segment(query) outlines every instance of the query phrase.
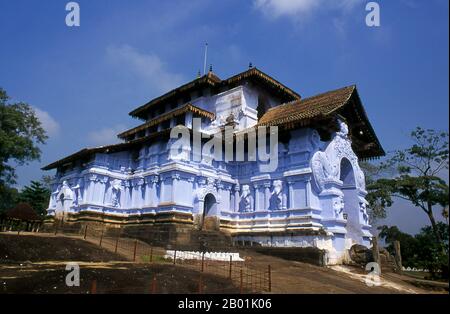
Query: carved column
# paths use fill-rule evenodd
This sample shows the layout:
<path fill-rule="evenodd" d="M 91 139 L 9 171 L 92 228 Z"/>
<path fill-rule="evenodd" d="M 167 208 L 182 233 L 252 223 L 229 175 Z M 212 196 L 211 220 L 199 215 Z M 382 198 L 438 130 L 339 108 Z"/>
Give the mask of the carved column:
<path fill-rule="evenodd" d="M 156 207 L 157 207 L 159 201 L 158 194 L 158 190 L 160 182 L 159 181 L 160 177 L 156 175 L 152 177 L 151 192 L 152 190 L 151 196 L 151 200 L 150 202 L 151 206 Z"/>
<path fill-rule="evenodd" d="M 145 186 L 145 182 L 144 178 L 139 178 L 136 183 L 137 188 L 136 189 L 135 203 L 135 207 L 140 208 L 143 206 L 143 202 L 142 191 Z"/>
<path fill-rule="evenodd" d="M 312 191 L 311 188 L 311 178 L 308 178 L 306 181 L 306 191 L 305 196 L 306 198 L 305 203 L 308 208 L 311 206 L 311 201 L 310 199 Z"/>
<path fill-rule="evenodd" d="M 255 202 L 254 211 L 259 211 L 261 209 L 260 206 L 260 199 L 259 190 L 259 186 L 258 184 L 254 184 L 254 188 L 255 192 L 254 194 L 255 196 L 254 198 Z"/>
<path fill-rule="evenodd" d="M 296 183 L 293 181 L 288 181 L 288 194 L 289 202 L 288 200 L 289 205 L 289 209 L 294 209 L 294 190 L 293 185 Z"/>
<path fill-rule="evenodd" d="M 88 184 L 86 185 L 87 193 L 87 202 L 89 203 L 93 203 L 94 201 L 94 196 L 95 182 L 97 179 L 97 175 L 93 174 L 90 174 L 88 177 Z"/>
<path fill-rule="evenodd" d="M 176 197 L 176 189 L 177 191 L 178 182 L 180 179 L 180 175 L 178 174 L 172 174 L 171 178 L 172 178 L 171 201 L 171 202 L 175 203 Z"/>
<path fill-rule="evenodd" d="M 264 183 L 265 195 L 265 201 L 264 208 L 265 210 L 269 210 L 270 208 L 270 196 L 271 198 L 270 190 L 271 184 L 270 182 L 266 182 Z"/>
<path fill-rule="evenodd" d="M 126 208 L 130 208 L 132 207 L 131 200 L 131 193 L 132 189 L 131 182 L 127 180 L 128 181 L 124 181 L 124 193 L 125 191 L 124 199 L 124 203 L 123 207 Z"/>

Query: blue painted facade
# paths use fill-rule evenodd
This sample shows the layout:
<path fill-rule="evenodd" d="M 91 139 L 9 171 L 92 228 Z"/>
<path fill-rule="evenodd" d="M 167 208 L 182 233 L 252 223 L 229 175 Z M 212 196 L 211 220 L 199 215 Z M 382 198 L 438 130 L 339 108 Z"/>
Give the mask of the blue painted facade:
<path fill-rule="evenodd" d="M 59 218 L 68 215 L 74 219 L 78 216 L 87 213 L 94 217 L 104 217 L 102 221 L 126 223 L 134 218 L 150 217 L 148 223 L 159 224 L 155 217 L 169 217 L 170 222 L 188 225 L 194 228 L 209 228 L 221 230 L 234 236 L 236 240 L 247 240 L 270 246 L 312 246 L 327 250 L 328 264 L 340 263 L 347 258 L 347 250 L 355 243 L 370 246 L 371 233 L 366 208 L 364 175 L 358 163 L 358 158 L 353 149 L 348 127 L 344 117 L 335 115 L 336 127 L 325 141 L 313 126 L 286 129 L 278 145 L 278 166 L 275 172 L 262 172 L 259 161 L 202 161 L 185 160 L 171 154 L 170 149 L 171 140 L 161 135 L 164 130 L 181 123 L 189 128 L 193 127 L 192 120 L 198 112 L 187 110 L 181 115 L 169 115 L 187 104 L 181 99 L 172 104 L 164 105 L 162 112 L 150 113 L 146 123 L 165 115 L 169 118 L 136 133 L 128 133 L 124 144 L 89 150 L 57 163 L 53 168 L 57 168 L 48 214 Z M 189 104 L 213 114 L 213 118 L 202 116 L 201 132 L 212 134 L 232 118 L 237 131 L 243 131 L 258 124 L 258 110 L 266 111 L 280 104 L 280 98 L 256 84 L 243 81 L 240 85 L 214 93 L 207 88 L 191 91 Z M 185 156 L 191 156 L 193 151 L 184 151 Z M 153 129 L 158 136 L 151 137 Z"/>

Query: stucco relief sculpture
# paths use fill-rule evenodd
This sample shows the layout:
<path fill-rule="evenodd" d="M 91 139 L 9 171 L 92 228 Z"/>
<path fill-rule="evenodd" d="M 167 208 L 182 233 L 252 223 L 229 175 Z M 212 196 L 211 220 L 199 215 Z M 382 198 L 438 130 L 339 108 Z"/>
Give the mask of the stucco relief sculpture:
<path fill-rule="evenodd" d="M 281 180 L 275 180 L 273 183 L 273 191 L 270 198 L 270 209 L 273 210 L 279 210 L 283 209 L 283 198 L 282 187 L 283 185 Z"/>
<path fill-rule="evenodd" d="M 317 151 L 313 156 L 311 162 L 311 167 L 317 184 L 321 191 L 324 189 L 325 181 L 333 179 L 337 179 L 338 175 L 339 169 L 337 164 L 333 163 L 333 161 L 329 159 L 326 153 L 321 151 Z"/>
<path fill-rule="evenodd" d="M 61 187 L 60 191 L 57 196 L 57 201 L 60 202 L 61 206 L 62 209 L 66 210 L 72 206 L 73 201 L 74 197 L 73 196 L 73 192 L 68 183 L 66 180 L 64 180 Z"/>
<path fill-rule="evenodd" d="M 335 180 L 339 179 L 341 161 L 344 157 L 349 160 L 353 168 L 356 184 L 356 186 L 362 190 L 365 190 L 365 176 L 358 163 L 358 159 L 352 149 L 350 140 L 348 136 L 348 127 L 346 123 L 342 121 L 339 121 L 339 125 L 340 129 L 335 135 L 324 151 L 318 150 L 311 159 L 311 167 L 313 171 L 314 177 L 319 190 L 323 190 L 326 180 Z M 320 139 L 317 134 L 313 134 L 311 140 L 314 147 L 319 147 Z"/>
<path fill-rule="evenodd" d="M 240 212 L 252 212 L 253 210 L 253 199 L 249 185 L 243 185 L 242 187 L 242 191 L 240 205 Z"/>
<path fill-rule="evenodd" d="M 336 155 L 336 159 L 340 162 L 343 158 L 347 158 L 350 162 L 352 166 L 354 173 L 356 184 L 357 187 L 365 191 L 365 177 L 363 172 L 358 163 L 358 158 L 353 151 L 351 146 L 351 142 L 348 136 L 348 127 L 346 123 L 340 120 L 339 121 L 340 130 L 336 133 L 335 137 L 332 142 L 333 144 L 332 146 L 334 150 Z"/>
<path fill-rule="evenodd" d="M 252 68 L 244 73 L 223 80 L 211 73 L 195 82 L 169 92 L 170 96 L 158 97 L 152 105 L 144 105 L 132 111 L 131 115 L 145 121 L 140 125 L 119 134 L 124 143 L 80 150 L 68 158 L 62 158 L 44 168 L 57 170 L 48 212 L 60 220 L 66 212 L 72 221 L 103 221 L 107 217 L 108 224 L 127 225 L 131 228 L 166 229 L 167 220 L 171 222 L 170 230 L 185 236 L 190 228 L 220 229 L 237 241 L 249 241 L 263 245 L 302 247 L 311 246 L 327 250 L 327 262 L 335 263 L 345 258 L 348 242 L 370 245 L 370 233 L 365 201 L 364 176 L 358 164 L 358 157 L 374 158 L 383 155 L 383 150 L 362 110 L 355 87 L 348 87 L 320 95 L 311 102 L 256 69 Z M 276 166 L 269 170 L 261 152 L 253 148 L 253 137 L 259 126 L 267 126 L 266 148 L 271 152 L 277 147 Z M 234 151 L 232 160 L 217 149 L 217 145 L 231 142 L 236 152 L 244 143 L 244 161 Z M 176 143 L 179 137 L 168 136 L 172 128 L 184 124 L 187 128 L 180 129 L 190 140 Z M 202 137 L 200 150 L 193 149 L 195 131 L 200 130 L 211 138 Z M 271 139 L 271 126 L 280 126 L 277 146 Z M 222 132 L 222 126 L 234 126 L 232 139 Z M 311 106 L 311 115 L 304 116 L 303 106 Z M 353 135 L 358 135 L 359 140 L 352 143 Z M 215 134 L 218 141 L 210 141 Z"/>
<path fill-rule="evenodd" d="M 360 212 L 364 223 L 367 225 L 369 224 L 369 217 L 367 211 L 367 201 L 365 199 L 361 198 L 360 199 L 359 205 L 360 207 Z"/>
<path fill-rule="evenodd" d="M 120 203 L 121 189 L 122 182 L 120 180 L 116 179 L 111 182 L 111 204 L 112 206 L 117 208 L 120 207 Z"/>
<path fill-rule="evenodd" d="M 83 180 L 81 179 L 79 179 L 76 185 L 72 187 L 72 188 L 74 195 L 74 205 L 78 205 L 81 204 L 82 200 L 82 194 Z"/>
<path fill-rule="evenodd" d="M 340 219 L 338 218 L 343 218 L 343 212 L 345 205 L 343 196 L 339 196 L 337 200 L 335 200 L 333 204 L 333 208 L 335 216 L 335 218 Z"/>

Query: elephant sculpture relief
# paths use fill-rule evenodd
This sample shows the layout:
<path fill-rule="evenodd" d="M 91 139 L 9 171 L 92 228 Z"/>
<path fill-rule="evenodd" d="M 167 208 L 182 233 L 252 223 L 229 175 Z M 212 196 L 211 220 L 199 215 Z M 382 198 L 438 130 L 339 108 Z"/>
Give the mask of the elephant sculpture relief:
<path fill-rule="evenodd" d="M 270 197 L 270 210 L 279 210 L 283 209 L 284 202 L 283 201 L 282 185 L 282 181 L 280 180 L 275 180 L 273 183 L 273 191 Z"/>
<path fill-rule="evenodd" d="M 240 212 L 252 212 L 253 210 L 253 197 L 251 194 L 250 188 L 249 185 L 243 185 L 242 187 L 242 191 L 240 205 Z"/>

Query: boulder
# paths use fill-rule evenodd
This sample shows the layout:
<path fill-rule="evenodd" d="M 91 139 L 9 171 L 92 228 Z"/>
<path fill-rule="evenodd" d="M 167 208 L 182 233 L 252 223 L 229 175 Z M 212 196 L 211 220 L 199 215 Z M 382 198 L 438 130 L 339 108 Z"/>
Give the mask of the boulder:
<path fill-rule="evenodd" d="M 355 244 L 350 248 L 349 253 L 350 257 L 353 262 L 361 265 L 365 265 L 370 262 L 373 262 L 373 255 L 371 250 L 363 245 Z"/>

